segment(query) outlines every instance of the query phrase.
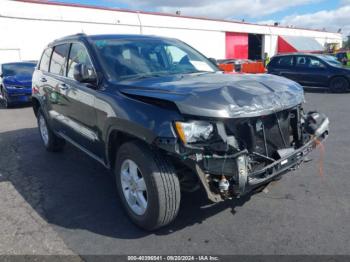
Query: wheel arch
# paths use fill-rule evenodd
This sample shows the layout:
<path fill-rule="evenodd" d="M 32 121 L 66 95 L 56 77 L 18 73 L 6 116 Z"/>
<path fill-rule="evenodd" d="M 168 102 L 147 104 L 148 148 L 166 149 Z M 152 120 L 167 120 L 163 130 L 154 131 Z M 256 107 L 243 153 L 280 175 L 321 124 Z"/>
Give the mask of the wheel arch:
<path fill-rule="evenodd" d="M 32 105 L 35 116 L 37 116 L 39 108 L 41 107 L 41 104 L 38 98 L 34 97 L 32 97 Z"/>
<path fill-rule="evenodd" d="M 332 80 L 339 77 L 344 78 L 348 83 L 350 86 L 350 81 L 346 76 L 339 74 L 335 74 L 337 75 L 333 75 L 329 78 L 328 82 L 328 86 L 330 86 Z"/>
<path fill-rule="evenodd" d="M 113 169 L 115 164 L 116 155 L 120 146 L 126 142 L 133 141 L 140 141 L 138 142 L 145 144 L 143 145 L 149 146 L 152 144 L 153 140 L 146 139 L 143 137 L 139 137 L 129 133 L 123 130 L 121 130 L 115 127 L 113 127 L 109 129 L 108 135 L 106 141 L 106 145 L 105 152 L 107 164 L 111 169 Z"/>

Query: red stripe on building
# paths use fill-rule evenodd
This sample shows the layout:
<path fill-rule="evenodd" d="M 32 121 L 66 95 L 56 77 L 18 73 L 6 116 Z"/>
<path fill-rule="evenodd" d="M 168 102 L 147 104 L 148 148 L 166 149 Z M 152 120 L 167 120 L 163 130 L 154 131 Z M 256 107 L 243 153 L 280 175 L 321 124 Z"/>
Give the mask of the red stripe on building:
<path fill-rule="evenodd" d="M 286 53 L 297 52 L 298 50 L 296 49 L 281 37 L 279 35 L 278 37 L 278 53 Z"/>

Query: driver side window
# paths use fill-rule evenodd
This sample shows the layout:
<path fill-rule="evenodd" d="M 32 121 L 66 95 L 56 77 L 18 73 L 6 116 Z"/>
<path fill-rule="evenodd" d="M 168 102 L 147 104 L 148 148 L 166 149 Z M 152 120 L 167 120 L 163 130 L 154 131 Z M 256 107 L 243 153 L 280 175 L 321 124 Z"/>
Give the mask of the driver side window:
<path fill-rule="evenodd" d="M 311 68 L 325 68 L 325 66 L 320 60 L 316 58 L 310 57 L 310 61 L 309 66 Z"/>
<path fill-rule="evenodd" d="M 296 57 L 296 65 L 297 67 L 308 68 L 325 68 L 325 65 L 318 59 L 314 57 L 306 56 L 300 56 Z"/>
<path fill-rule="evenodd" d="M 70 78 L 74 78 L 74 66 L 78 64 L 82 64 L 86 65 L 89 70 L 93 70 L 93 66 L 85 46 L 79 43 L 73 43 L 70 51 L 68 63 L 68 72 L 67 76 Z M 93 73 L 92 71 L 91 74 Z"/>

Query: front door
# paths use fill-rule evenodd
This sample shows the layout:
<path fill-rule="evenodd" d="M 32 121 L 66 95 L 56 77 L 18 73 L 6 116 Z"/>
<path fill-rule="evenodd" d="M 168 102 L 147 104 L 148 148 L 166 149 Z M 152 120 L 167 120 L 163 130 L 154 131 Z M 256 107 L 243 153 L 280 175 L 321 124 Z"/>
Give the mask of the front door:
<path fill-rule="evenodd" d="M 67 136 L 74 142 L 83 147 L 91 153 L 101 158 L 100 142 L 98 137 L 96 124 L 95 97 L 96 92 L 94 88 L 91 84 L 81 83 L 74 79 L 74 66 L 77 64 L 84 64 L 90 68 L 93 68 L 91 60 L 85 47 L 82 43 L 76 42 L 71 44 L 69 55 L 67 62 L 67 71 L 63 88 L 61 88 L 61 96 L 64 101 L 61 111 L 65 119 L 65 123 L 68 128 L 65 134 Z"/>

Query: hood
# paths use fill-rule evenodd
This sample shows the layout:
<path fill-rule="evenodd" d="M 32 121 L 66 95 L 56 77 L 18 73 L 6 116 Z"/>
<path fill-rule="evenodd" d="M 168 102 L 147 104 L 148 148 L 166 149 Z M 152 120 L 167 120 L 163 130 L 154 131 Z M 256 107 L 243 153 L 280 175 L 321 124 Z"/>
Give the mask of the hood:
<path fill-rule="evenodd" d="M 122 93 L 137 96 L 161 99 L 174 102 L 182 114 L 206 117 L 232 118 L 251 117 L 270 114 L 279 111 L 296 106 L 304 101 L 304 95 L 303 88 L 298 84 L 288 79 L 268 74 L 251 74 L 231 75 L 219 73 L 209 73 L 211 74 L 184 75 L 180 75 L 168 77 L 157 77 L 138 80 L 131 80 L 120 82 L 122 86 L 120 89 Z"/>
<path fill-rule="evenodd" d="M 9 85 L 24 87 L 31 88 L 32 82 L 32 76 L 30 75 L 16 75 L 12 76 L 8 76 L 3 78 L 3 83 Z"/>

